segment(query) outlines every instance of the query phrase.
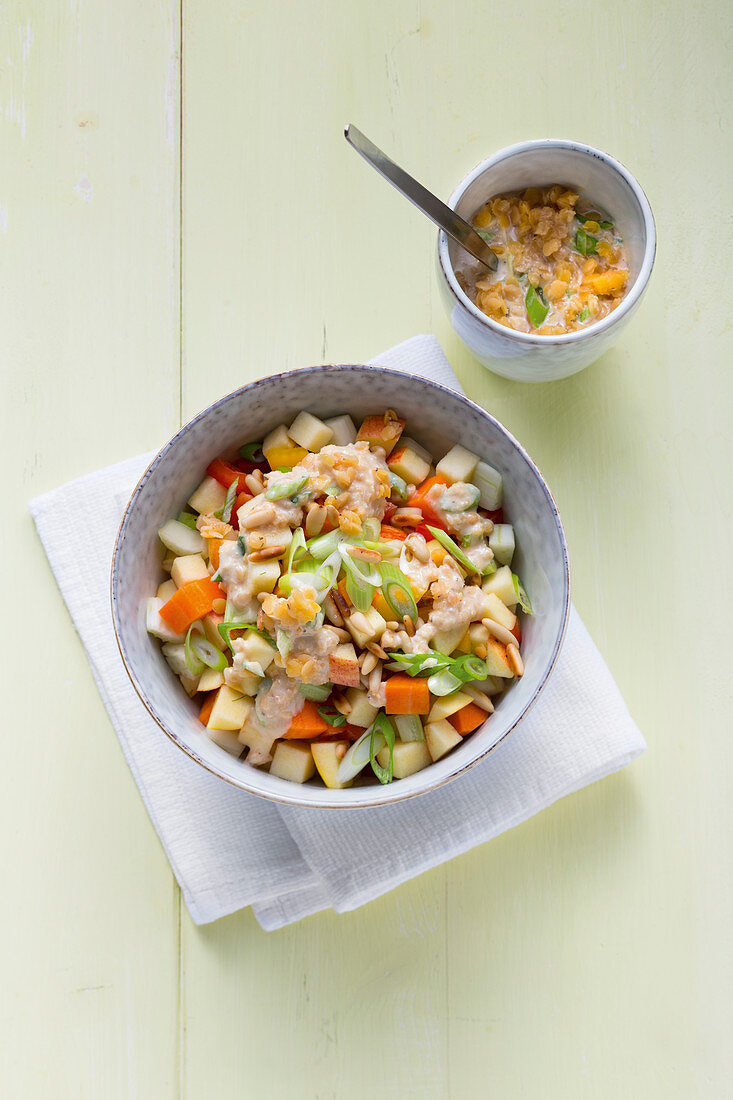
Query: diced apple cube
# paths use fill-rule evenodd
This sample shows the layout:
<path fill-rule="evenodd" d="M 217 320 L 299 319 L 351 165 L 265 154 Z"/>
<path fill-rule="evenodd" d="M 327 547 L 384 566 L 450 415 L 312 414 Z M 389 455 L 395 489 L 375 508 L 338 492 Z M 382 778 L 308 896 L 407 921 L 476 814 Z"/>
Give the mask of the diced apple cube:
<path fill-rule="evenodd" d="M 511 569 L 507 566 L 502 566 L 492 575 L 483 581 L 482 588 L 486 594 L 494 594 L 510 609 L 515 608 L 518 601 L 514 586 Z"/>
<path fill-rule="evenodd" d="M 179 588 L 192 581 L 209 577 L 208 567 L 201 554 L 191 554 L 177 557 L 173 563 L 171 570 L 171 578 Z"/>
<path fill-rule="evenodd" d="M 238 669 L 236 675 L 236 681 L 233 686 L 237 692 L 249 697 L 254 697 L 257 693 L 262 683 L 262 678 L 247 670 L 243 669 Z"/>
<path fill-rule="evenodd" d="M 511 562 L 515 551 L 515 539 L 513 526 L 509 524 L 496 524 L 489 538 L 489 545 L 494 554 L 494 557 L 499 564 L 508 566 Z"/>
<path fill-rule="evenodd" d="M 158 597 L 152 597 L 148 599 L 146 611 L 146 628 L 149 633 L 167 643 L 182 643 L 185 635 L 178 634 L 169 627 L 159 614 L 161 608 L 166 601 Z"/>
<path fill-rule="evenodd" d="M 469 481 L 479 461 L 477 456 L 457 443 L 436 465 L 436 474 L 444 477 L 449 484 Z"/>
<path fill-rule="evenodd" d="M 461 640 L 455 648 L 455 651 L 460 653 L 467 654 L 472 653 L 473 648 L 469 630 L 467 629 L 461 638 Z"/>
<path fill-rule="evenodd" d="M 485 617 L 489 618 L 503 626 L 511 632 L 517 624 L 517 616 L 502 601 L 494 592 L 489 592 L 485 594 Z"/>
<path fill-rule="evenodd" d="M 413 438 L 402 435 L 400 438 L 400 445 L 410 449 L 430 467 L 432 466 L 433 458 L 430 452 L 415 440 Z"/>
<path fill-rule="evenodd" d="M 156 598 L 160 600 L 164 603 L 168 601 L 173 596 L 177 590 L 177 586 L 173 580 L 169 579 L 160 585 L 156 593 Z"/>
<path fill-rule="evenodd" d="M 351 711 L 347 717 L 347 722 L 351 725 L 366 729 L 375 719 L 379 710 L 368 701 L 367 693 L 363 688 L 352 687 L 345 694 L 347 700 L 351 707 Z"/>
<path fill-rule="evenodd" d="M 241 641 L 237 641 L 237 656 L 255 664 L 265 673 L 273 661 L 276 651 L 262 636 L 252 631 L 248 631 Z"/>
<path fill-rule="evenodd" d="M 514 677 L 514 673 L 508 661 L 506 654 L 506 647 L 500 642 L 496 638 L 490 637 L 487 644 L 487 653 L 486 662 L 488 675 L 504 678 Z"/>
<path fill-rule="evenodd" d="M 418 485 L 429 476 L 430 464 L 422 459 L 416 452 L 400 443 L 390 456 L 388 462 L 389 469 L 410 484 Z"/>
<path fill-rule="evenodd" d="M 206 543 L 202 536 L 195 530 L 176 520 L 168 520 L 158 531 L 158 536 L 165 547 L 172 552 L 174 556 L 197 554 L 204 555 L 207 551 Z"/>
<path fill-rule="evenodd" d="M 311 747 L 312 755 L 317 769 L 326 787 L 333 789 L 341 789 L 352 786 L 353 780 L 339 782 L 337 776 L 339 763 L 351 744 L 347 741 L 334 741 L 332 742 L 312 742 Z"/>
<path fill-rule="evenodd" d="M 356 439 L 369 441 L 370 447 L 380 446 L 389 456 L 402 434 L 406 421 L 400 418 L 394 419 L 385 419 L 385 415 L 371 415 L 364 418 Z"/>
<path fill-rule="evenodd" d="M 355 643 L 361 648 L 366 648 L 367 644 L 380 639 L 386 627 L 386 621 L 373 605 L 366 613 L 354 612 L 345 620 L 345 624 L 354 639 Z"/>
<path fill-rule="evenodd" d="M 290 438 L 310 452 L 316 452 L 333 440 L 333 429 L 321 420 L 306 411 L 301 411 L 293 422 L 288 431 Z"/>
<path fill-rule="evenodd" d="M 198 687 L 198 691 L 208 691 L 215 690 L 224 684 L 223 671 L 210 668 L 206 668 L 199 678 Z"/>
<path fill-rule="evenodd" d="M 417 741 L 407 742 L 395 741 L 393 752 L 393 774 L 396 779 L 403 779 L 416 772 L 430 765 L 432 761 L 426 743 Z M 383 768 L 387 768 L 389 763 L 389 750 L 386 745 L 377 755 L 377 760 Z"/>
<path fill-rule="evenodd" d="M 348 415 L 341 415 L 324 421 L 326 425 L 331 428 L 333 435 L 332 444 L 339 446 L 344 446 L 355 443 L 357 435 L 355 426 L 352 418 Z"/>
<path fill-rule="evenodd" d="M 488 629 L 481 623 L 472 623 L 469 627 L 468 633 L 471 646 L 471 651 L 475 651 L 476 646 L 484 645 L 488 642 L 489 634 Z"/>
<path fill-rule="evenodd" d="M 329 657 L 329 672 L 330 680 L 335 684 L 348 687 L 358 687 L 360 683 L 360 671 L 355 649 L 352 643 L 342 643 Z"/>
<path fill-rule="evenodd" d="M 239 758 L 243 750 L 243 747 L 239 740 L 236 732 L 227 730 L 207 729 L 206 734 L 212 741 L 229 754 Z"/>
<path fill-rule="evenodd" d="M 428 724 L 439 720 L 448 718 L 451 714 L 455 713 L 466 705 L 472 702 L 471 696 L 459 690 L 448 695 L 437 698 L 430 711 L 428 717 Z"/>
<path fill-rule="evenodd" d="M 440 653 L 448 656 L 454 651 L 461 641 L 466 630 L 464 625 L 459 624 L 457 627 L 452 627 L 445 630 L 437 632 L 434 636 L 432 642 L 433 647 Z"/>
<path fill-rule="evenodd" d="M 503 479 L 501 473 L 487 463 L 479 460 L 473 475 L 473 481 L 480 491 L 480 505 L 488 510 L 493 511 L 501 507 L 503 492 Z"/>
<path fill-rule="evenodd" d="M 211 612 L 204 617 L 202 621 L 206 638 L 214 647 L 223 652 L 228 648 L 218 629 L 218 625 L 224 622 L 224 616 Z"/>
<path fill-rule="evenodd" d="M 162 646 L 162 653 L 173 672 L 177 675 L 192 676 L 185 659 L 185 648 L 183 642 L 168 642 Z"/>
<path fill-rule="evenodd" d="M 265 732 L 248 720 L 245 721 L 239 734 L 239 739 L 242 744 L 248 747 L 247 763 L 255 767 L 270 763 L 272 756 L 272 749 L 275 739 L 273 735 Z"/>
<path fill-rule="evenodd" d="M 210 514 L 223 509 L 226 497 L 226 488 L 214 478 L 207 475 L 189 499 L 188 504 L 199 513 Z"/>
<path fill-rule="evenodd" d="M 289 781 L 302 784 L 310 779 L 315 773 L 316 769 L 310 745 L 296 742 L 285 742 L 277 744 L 269 770 L 270 774 Z"/>
<path fill-rule="evenodd" d="M 254 595 L 263 592 L 273 592 L 280 578 L 280 565 L 278 559 L 259 562 L 248 562 L 248 576 L 250 588 Z"/>
<path fill-rule="evenodd" d="M 495 676 L 489 676 L 484 680 L 475 686 L 489 696 L 494 696 L 502 692 L 507 686 L 506 680 Z"/>
<path fill-rule="evenodd" d="M 179 678 L 187 694 L 192 697 L 197 693 L 199 678 L 193 675 L 189 672 L 179 674 Z"/>
<path fill-rule="evenodd" d="M 462 741 L 462 737 L 446 719 L 440 719 L 426 723 L 425 728 L 425 738 L 431 759 L 435 762 Z"/>
<path fill-rule="evenodd" d="M 240 730 L 247 718 L 252 706 L 250 699 L 243 697 L 241 692 L 236 691 L 226 683 L 219 688 L 206 726 L 211 729 Z"/>
<path fill-rule="evenodd" d="M 289 436 L 286 424 L 281 424 L 265 436 L 262 443 L 262 449 L 265 454 L 269 450 L 274 448 L 293 447 L 293 442 Z"/>

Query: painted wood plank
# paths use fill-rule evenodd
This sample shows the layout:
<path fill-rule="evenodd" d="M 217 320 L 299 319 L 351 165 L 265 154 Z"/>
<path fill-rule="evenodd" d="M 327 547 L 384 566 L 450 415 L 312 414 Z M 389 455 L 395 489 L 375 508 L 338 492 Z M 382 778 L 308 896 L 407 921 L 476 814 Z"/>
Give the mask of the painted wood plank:
<path fill-rule="evenodd" d="M 179 327 L 178 16 L 175 2 L 6 3 L 0 23 L 0 133 L 4 155 L 0 191 L 0 328 L 3 348 L 1 444 L 6 477 L 0 535 L 4 575 L 2 665 L 8 675 L 0 804 L 6 932 L 2 944 L 2 1092 L 10 1097 L 171 1097 L 178 1094 L 178 891 L 114 736 L 27 513 L 27 499 L 67 479 L 154 445 L 178 425 Z M 84 529 L 95 522 L 92 515 L 80 517 L 80 569 L 84 568 Z"/>

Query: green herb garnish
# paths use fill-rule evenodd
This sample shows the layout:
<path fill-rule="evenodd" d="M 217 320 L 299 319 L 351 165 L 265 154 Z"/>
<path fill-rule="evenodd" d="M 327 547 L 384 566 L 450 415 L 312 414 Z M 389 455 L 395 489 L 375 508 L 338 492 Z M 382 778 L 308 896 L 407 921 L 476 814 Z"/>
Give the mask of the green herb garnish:
<path fill-rule="evenodd" d="M 318 715 L 332 727 L 343 727 L 346 723 L 346 717 L 342 714 L 332 707 L 319 706 L 317 709 Z"/>
<path fill-rule="evenodd" d="M 590 308 L 587 306 L 578 314 L 577 318 L 578 322 L 582 323 L 586 321 L 590 318 Z"/>
<path fill-rule="evenodd" d="M 178 521 L 191 529 L 196 530 L 196 516 L 191 513 L 185 512 L 181 512 L 178 517 Z"/>
<path fill-rule="evenodd" d="M 586 257 L 593 254 L 597 254 L 597 249 L 598 239 L 581 228 L 576 232 L 574 240 L 575 247 L 578 252 Z"/>
<path fill-rule="evenodd" d="M 235 630 L 242 630 L 251 631 L 264 639 L 276 650 L 277 644 L 270 634 L 257 628 L 256 624 L 245 623 L 234 621 L 226 621 L 219 624 L 217 628 L 222 638 L 228 647 L 233 650 L 233 647 L 230 635 Z"/>
<path fill-rule="evenodd" d="M 322 685 L 299 683 L 299 691 L 305 698 L 320 702 L 325 702 L 331 693 L 333 686 L 330 682 Z"/>
<path fill-rule="evenodd" d="M 427 525 L 429 530 L 433 536 L 469 573 L 486 576 L 496 571 L 496 565 L 493 561 L 489 563 L 483 571 L 478 568 L 451 537 L 442 529 Z"/>
<path fill-rule="evenodd" d="M 576 210 L 575 213 L 576 218 L 583 224 L 587 222 L 596 222 L 601 229 L 608 230 L 613 229 L 613 223 L 605 220 L 601 220 L 597 217 L 588 213 L 582 214 Z"/>
<path fill-rule="evenodd" d="M 529 321 L 534 328 L 538 328 L 545 320 L 549 311 L 549 306 L 545 301 L 542 291 L 540 287 L 535 287 L 530 283 L 527 290 L 525 298 L 525 305 Z"/>
<path fill-rule="evenodd" d="M 238 491 L 239 478 L 236 478 L 230 485 L 227 490 L 223 507 L 213 514 L 220 519 L 226 523 L 230 522 L 232 510 Z"/>
<path fill-rule="evenodd" d="M 532 615 L 533 609 L 527 593 L 517 575 L 512 573 L 513 585 L 518 602 L 523 611 L 527 614 Z"/>
<path fill-rule="evenodd" d="M 269 486 L 264 495 L 268 501 L 278 501 L 288 497 L 292 497 L 301 490 L 308 480 L 308 475 L 306 474 L 299 477 L 292 478 L 275 482 Z"/>

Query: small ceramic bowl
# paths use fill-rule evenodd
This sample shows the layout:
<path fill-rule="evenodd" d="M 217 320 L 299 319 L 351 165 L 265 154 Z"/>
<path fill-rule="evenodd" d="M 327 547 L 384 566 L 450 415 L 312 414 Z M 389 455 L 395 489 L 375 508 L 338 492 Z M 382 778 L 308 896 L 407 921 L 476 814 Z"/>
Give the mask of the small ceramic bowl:
<path fill-rule="evenodd" d="M 485 367 L 504 377 L 522 382 L 546 382 L 570 376 L 591 364 L 613 345 L 640 303 L 652 270 L 656 246 L 656 230 L 650 204 L 636 179 L 623 165 L 604 152 L 574 141 L 546 139 L 518 144 L 499 151 L 479 165 L 460 182 L 447 203 L 468 221 L 489 198 L 504 192 L 559 183 L 585 194 L 589 202 L 612 214 L 630 258 L 630 284 L 626 296 L 612 313 L 583 329 L 559 336 L 539 335 L 515 331 L 488 318 L 470 299 L 456 279 L 456 265 L 465 263 L 465 253 L 441 231 L 438 237 L 437 259 L 439 290 L 455 332 Z"/>
<path fill-rule="evenodd" d="M 517 441 L 488 412 L 453 391 L 414 375 L 378 367 L 350 365 L 306 368 L 261 379 L 222 398 L 195 417 L 159 452 L 143 475 L 125 511 L 114 551 L 111 582 L 112 616 L 122 659 L 136 691 L 163 732 L 198 764 L 236 786 L 274 801 L 317 807 L 363 807 L 394 802 L 432 790 L 473 766 L 513 729 L 536 700 L 556 660 L 565 629 L 569 605 L 569 574 L 566 542 L 555 503 L 539 471 Z M 389 406 L 408 418 L 409 433 L 440 457 L 458 440 L 503 473 L 506 513 L 516 530 L 518 550 L 513 563 L 533 602 L 535 614 L 523 622 L 524 676 L 497 700 L 496 711 L 484 725 L 438 763 L 393 784 L 330 790 L 314 783 L 298 785 L 267 774 L 226 753 L 208 737 L 198 720 L 198 706 L 189 699 L 164 660 L 159 642 L 145 631 L 145 604 L 163 578 L 157 529 L 182 508 L 214 456 L 232 453 L 244 442 L 258 439 L 281 422 L 290 423 L 302 408 L 326 417 L 347 411 L 356 422 Z"/>

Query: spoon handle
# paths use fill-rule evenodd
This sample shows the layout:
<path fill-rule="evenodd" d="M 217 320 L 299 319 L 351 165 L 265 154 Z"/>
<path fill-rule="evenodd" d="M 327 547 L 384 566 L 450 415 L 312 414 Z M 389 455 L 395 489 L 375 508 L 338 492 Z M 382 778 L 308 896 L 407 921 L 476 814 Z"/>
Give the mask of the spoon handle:
<path fill-rule="evenodd" d="M 399 191 L 462 247 L 488 268 L 495 271 L 498 266 L 498 259 L 488 245 L 468 223 L 388 157 L 351 123 L 345 127 L 345 138 L 360 155 Z"/>

